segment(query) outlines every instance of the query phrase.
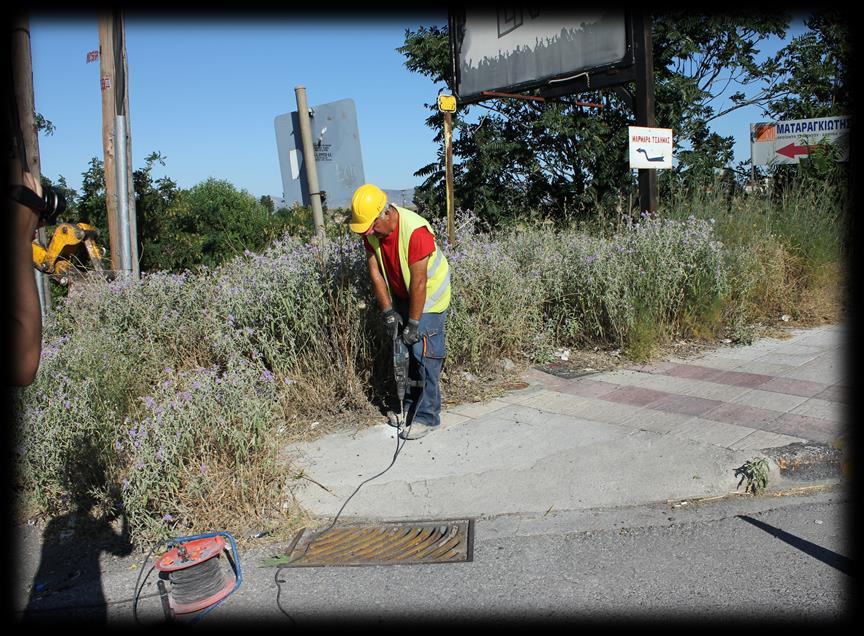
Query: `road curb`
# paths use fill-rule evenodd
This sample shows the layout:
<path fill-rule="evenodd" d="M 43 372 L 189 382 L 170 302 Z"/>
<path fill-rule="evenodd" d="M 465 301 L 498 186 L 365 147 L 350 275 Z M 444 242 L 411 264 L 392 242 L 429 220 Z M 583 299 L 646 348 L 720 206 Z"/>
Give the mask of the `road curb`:
<path fill-rule="evenodd" d="M 844 478 L 844 451 L 830 444 L 811 442 L 797 442 L 781 447 L 762 449 L 762 453 L 771 460 L 770 482 L 782 481 L 799 483 L 804 482 L 823 482 L 827 480 L 839 480 Z"/>

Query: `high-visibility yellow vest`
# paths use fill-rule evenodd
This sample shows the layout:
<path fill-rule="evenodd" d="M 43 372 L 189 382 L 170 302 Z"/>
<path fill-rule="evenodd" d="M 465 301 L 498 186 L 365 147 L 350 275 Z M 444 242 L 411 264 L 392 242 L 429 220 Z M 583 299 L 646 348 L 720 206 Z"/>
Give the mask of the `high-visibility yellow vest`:
<path fill-rule="evenodd" d="M 439 313 L 444 311 L 449 307 L 451 294 L 449 264 L 441 249 L 436 244 L 436 248 L 429 258 L 427 269 L 426 302 L 423 309 L 423 313 Z M 408 259 L 410 237 L 415 230 L 421 227 L 425 227 L 434 235 L 432 228 L 425 218 L 407 209 L 394 205 L 399 214 L 399 225 L 398 250 L 401 269 L 406 288 L 410 290 L 410 283 L 411 277 Z M 378 238 L 372 234 L 367 237 L 375 252 L 380 270 L 386 282 L 387 278 Z"/>

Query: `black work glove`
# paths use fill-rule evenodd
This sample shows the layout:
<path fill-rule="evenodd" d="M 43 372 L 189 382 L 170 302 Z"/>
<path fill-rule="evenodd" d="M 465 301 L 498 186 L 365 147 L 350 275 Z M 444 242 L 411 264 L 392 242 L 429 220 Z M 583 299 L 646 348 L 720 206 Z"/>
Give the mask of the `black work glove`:
<path fill-rule="evenodd" d="M 392 307 L 383 313 L 382 319 L 389 338 L 394 338 L 399 333 L 399 329 L 403 323 L 402 317 Z"/>
<path fill-rule="evenodd" d="M 419 327 L 419 321 L 413 319 L 409 319 L 407 324 L 402 332 L 402 337 L 403 341 L 407 346 L 411 346 L 420 340 Z"/>

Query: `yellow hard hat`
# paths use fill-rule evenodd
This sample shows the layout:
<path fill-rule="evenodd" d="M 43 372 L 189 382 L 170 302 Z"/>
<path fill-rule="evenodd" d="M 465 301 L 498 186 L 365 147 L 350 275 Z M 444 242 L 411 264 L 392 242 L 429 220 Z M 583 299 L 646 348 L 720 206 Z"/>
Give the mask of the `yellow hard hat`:
<path fill-rule="evenodd" d="M 349 228 L 355 233 L 364 234 L 387 205 L 387 198 L 383 190 L 372 184 L 367 183 L 357 188 L 352 197 L 352 216 Z"/>

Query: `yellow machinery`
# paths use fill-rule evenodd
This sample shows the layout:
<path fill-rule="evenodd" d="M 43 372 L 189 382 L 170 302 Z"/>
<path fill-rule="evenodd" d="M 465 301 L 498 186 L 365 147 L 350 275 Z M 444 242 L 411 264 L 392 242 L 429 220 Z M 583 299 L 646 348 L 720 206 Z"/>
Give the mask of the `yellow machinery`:
<path fill-rule="evenodd" d="M 56 227 L 47 249 L 36 241 L 32 241 L 32 256 L 34 267 L 47 274 L 54 280 L 62 285 L 68 285 L 70 275 L 78 271 L 74 262 L 82 260 L 78 257 L 82 250 L 82 243 L 86 250 L 93 270 L 102 273 L 106 273 L 101 263 L 105 252 L 97 246 L 95 239 L 98 235 L 98 230 L 91 225 L 84 223 L 71 224 L 63 223 Z"/>

